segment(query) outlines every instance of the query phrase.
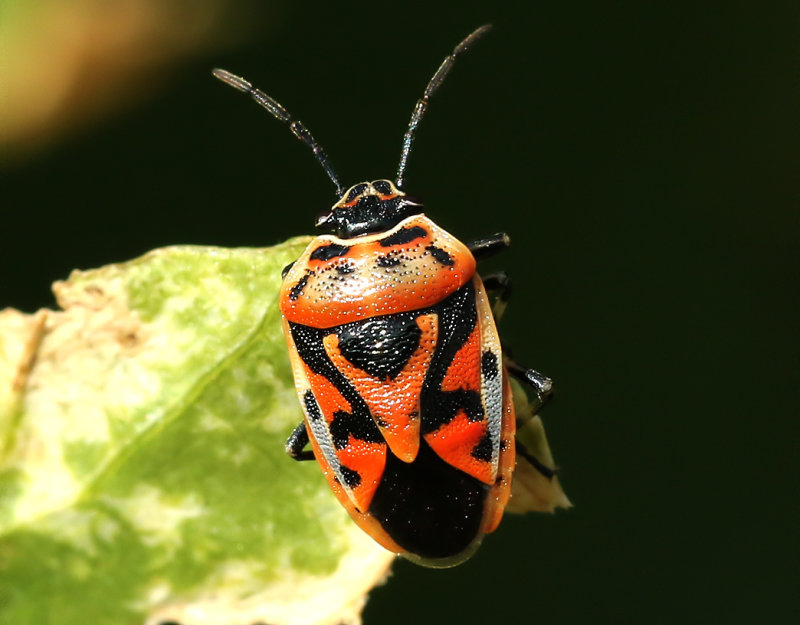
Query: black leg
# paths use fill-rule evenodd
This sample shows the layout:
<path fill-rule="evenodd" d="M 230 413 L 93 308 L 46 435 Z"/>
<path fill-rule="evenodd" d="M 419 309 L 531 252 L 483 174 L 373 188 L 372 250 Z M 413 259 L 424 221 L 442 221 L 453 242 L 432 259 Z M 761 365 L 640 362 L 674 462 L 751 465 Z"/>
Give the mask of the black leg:
<path fill-rule="evenodd" d="M 303 450 L 309 442 L 309 438 L 305 422 L 301 422 L 294 430 L 287 440 L 285 447 L 287 454 L 295 460 L 302 461 L 314 460 L 315 458 L 312 450 Z"/>
<path fill-rule="evenodd" d="M 503 271 L 482 276 L 482 279 L 485 289 L 489 292 L 506 301 L 510 300 L 511 290 L 511 281 L 507 274 Z"/>
<path fill-rule="evenodd" d="M 500 319 L 504 313 L 511 294 L 511 281 L 505 272 L 499 272 L 481 277 L 482 281 L 487 292 L 495 298 L 492 304 L 492 311 L 496 320 Z"/>
<path fill-rule="evenodd" d="M 516 446 L 516 453 L 524 458 L 540 473 L 545 477 L 551 480 L 555 475 L 557 471 L 545 465 L 529 452 L 519 440 L 515 440 Z"/>
<path fill-rule="evenodd" d="M 488 237 L 474 241 L 468 244 L 469 249 L 477 260 L 481 260 L 492 256 L 510 247 L 510 237 L 505 233 L 497 233 Z"/>
<path fill-rule="evenodd" d="M 509 373 L 532 388 L 536 394 L 536 399 L 533 406 L 534 413 L 540 409 L 548 402 L 552 395 L 553 389 L 552 380 L 534 370 L 521 366 L 514 360 L 509 346 L 503 343 L 504 363 Z M 511 281 L 503 271 L 483 277 L 482 279 L 487 292 L 493 294 L 496 298 L 492 306 L 492 310 L 496 319 L 501 318 L 511 294 Z"/>
<path fill-rule="evenodd" d="M 534 370 L 523 367 L 514 361 L 509 355 L 504 358 L 504 363 L 507 370 L 512 376 L 525 383 L 533 389 L 536 395 L 536 399 L 532 404 L 532 409 L 535 414 L 539 410 L 552 399 L 553 385 L 551 379 Z"/>
<path fill-rule="evenodd" d="M 511 294 L 511 281 L 505 272 L 499 272 L 481 277 L 487 293 L 495 298 L 491 305 L 493 314 L 498 322 L 504 313 Z"/>

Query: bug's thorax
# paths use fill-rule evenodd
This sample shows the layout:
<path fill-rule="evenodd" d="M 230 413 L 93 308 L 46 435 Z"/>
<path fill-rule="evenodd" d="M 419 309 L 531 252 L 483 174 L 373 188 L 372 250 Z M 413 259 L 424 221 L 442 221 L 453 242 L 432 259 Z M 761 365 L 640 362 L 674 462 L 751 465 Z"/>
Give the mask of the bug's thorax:
<path fill-rule="evenodd" d="M 333 235 L 321 235 L 313 240 L 285 276 L 280 295 L 281 312 L 290 321 L 320 328 L 331 327 L 371 317 L 425 308 L 441 301 L 471 280 L 475 273 L 475 260 L 467 246 L 422 214 L 405 217 L 389 230 L 344 239 Z"/>

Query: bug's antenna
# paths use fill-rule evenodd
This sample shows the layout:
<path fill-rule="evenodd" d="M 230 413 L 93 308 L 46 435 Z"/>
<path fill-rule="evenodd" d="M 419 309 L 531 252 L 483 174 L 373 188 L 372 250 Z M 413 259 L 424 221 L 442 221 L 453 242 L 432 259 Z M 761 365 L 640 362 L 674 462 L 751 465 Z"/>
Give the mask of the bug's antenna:
<path fill-rule="evenodd" d="M 336 187 L 337 197 L 341 197 L 345 191 L 331 165 L 327 155 L 311 134 L 300 121 L 294 120 L 285 108 L 273 98 L 251 84 L 246 80 L 225 70 L 219 69 L 213 69 L 212 74 L 221 81 L 245 93 L 250 94 L 255 101 L 269 112 L 277 119 L 287 124 L 294 135 L 301 141 L 312 149 L 316 158 Z"/>
<path fill-rule="evenodd" d="M 491 24 L 486 24 L 476 29 L 455 47 L 452 53 L 446 57 L 428 83 L 422 97 L 417 101 L 410 120 L 408 128 L 404 136 L 400 161 L 397 173 L 396 186 L 402 189 L 406 167 L 415 132 L 427 109 L 429 98 L 441 85 L 454 64 L 457 57 L 468 50 L 474 42 L 491 29 Z"/>

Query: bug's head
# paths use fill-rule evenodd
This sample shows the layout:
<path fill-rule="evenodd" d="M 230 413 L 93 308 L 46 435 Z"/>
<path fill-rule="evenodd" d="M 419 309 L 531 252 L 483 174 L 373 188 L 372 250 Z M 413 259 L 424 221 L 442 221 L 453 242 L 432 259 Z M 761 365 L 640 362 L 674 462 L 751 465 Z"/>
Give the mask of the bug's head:
<path fill-rule="evenodd" d="M 382 179 L 377 181 L 359 183 L 349 188 L 332 208 L 330 213 L 320 218 L 315 225 L 320 228 L 333 233 L 342 238 L 349 238 L 388 230 L 407 217 L 422 213 L 423 207 L 421 203 L 409 197 L 401 191 L 389 180 Z"/>

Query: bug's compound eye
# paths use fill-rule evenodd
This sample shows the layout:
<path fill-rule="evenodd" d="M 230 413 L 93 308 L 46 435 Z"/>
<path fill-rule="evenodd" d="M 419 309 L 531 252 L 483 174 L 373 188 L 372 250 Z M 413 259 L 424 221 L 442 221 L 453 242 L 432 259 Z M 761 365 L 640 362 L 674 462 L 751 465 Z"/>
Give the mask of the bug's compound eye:
<path fill-rule="evenodd" d="M 345 196 L 344 200 L 344 204 L 349 204 L 353 202 L 366 191 L 369 187 L 369 183 L 361 183 L 356 185 L 355 185 L 349 190 Z"/>
<path fill-rule="evenodd" d="M 397 191 L 392 183 L 388 180 L 377 180 L 372 183 L 373 188 L 381 195 L 396 195 Z"/>

